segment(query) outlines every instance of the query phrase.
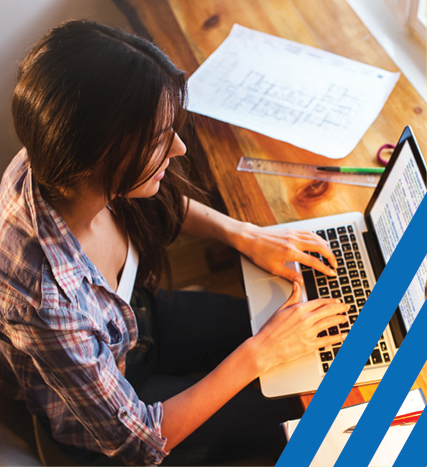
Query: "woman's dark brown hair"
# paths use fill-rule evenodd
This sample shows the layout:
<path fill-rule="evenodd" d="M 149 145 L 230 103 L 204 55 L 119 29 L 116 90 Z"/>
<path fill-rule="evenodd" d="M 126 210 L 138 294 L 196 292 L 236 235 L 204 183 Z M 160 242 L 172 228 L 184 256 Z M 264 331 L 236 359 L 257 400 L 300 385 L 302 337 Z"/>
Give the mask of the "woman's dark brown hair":
<path fill-rule="evenodd" d="M 91 21 L 83 20 L 67 22 L 51 30 L 38 42 L 19 67 L 12 105 L 15 129 L 20 140 L 27 150 L 33 175 L 47 199 L 60 196 L 61 190 L 71 186 L 83 175 L 91 171 L 96 172 L 103 184 L 104 192 L 121 224 L 141 255 L 137 283 L 141 284 L 148 279 L 159 278 L 164 266 L 168 266 L 166 246 L 176 237 L 188 208 L 182 201 L 182 195 L 189 195 L 194 188 L 188 181 L 181 166 L 183 158 L 172 158 L 158 193 L 153 198 L 133 199 L 126 197 L 132 188 L 151 177 L 161 165 L 172 143 L 173 131 L 166 132 L 168 139 L 162 159 L 154 162 L 152 156 L 160 135 L 168 129 L 179 130 L 185 117 L 186 89 L 186 74 L 175 67 L 166 55 L 151 42 L 117 29 Z"/>

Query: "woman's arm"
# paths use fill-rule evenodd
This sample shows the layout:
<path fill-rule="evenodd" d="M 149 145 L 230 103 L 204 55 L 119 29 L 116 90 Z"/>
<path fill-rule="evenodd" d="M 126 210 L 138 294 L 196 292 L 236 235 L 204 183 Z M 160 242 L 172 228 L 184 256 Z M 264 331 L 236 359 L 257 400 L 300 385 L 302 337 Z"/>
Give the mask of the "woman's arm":
<path fill-rule="evenodd" d="M 182 227 L 181 233 L 209 239 L 216 239 L 236 249 L 250 258 L 254 263 L 276 275 L 282 276 L 292 281 L 297 281 L 302 285 L 302 276 L 283 264 L 288 261 L 296 261 L 312 267 L 328 275 L 335 275 L 335 272 L 320 260 L 311 255 L 304 253 L 304 251 L 316 252 L 327 258 L 332 267 L 337 268 L 336 258 L 325 241 L 319 236 L 310 232 L 297 231 L 288 229 L 265 229 L 250 223 L 244 223 L 231 218 L 194 200 L 190 200 L 188 213 Z"/>
<path fill-rule="evenodd" d="M 231 354 L 213 371 L 193 386 L 163 403 L 164 415 L 162 425 L 162 436 L 167 437 L 166 452 L 178 444 L 209 418 L 242 389 L 261 374 L 276 365 L 287 362 L 321 347 L 331 345 L 342 340 L 341 335 L 318 338 L 317 335 L 323 330 L 333 326 L 337 326 L 345 320 L 345 316 L 336 314 L 349 310 L 349 306 L 332 299 L 321 299 L 299 304 L 301 297 L 301 287 L 295 282 L 293 295 L 267 322 L 256 335 L 248 339 Z"/>

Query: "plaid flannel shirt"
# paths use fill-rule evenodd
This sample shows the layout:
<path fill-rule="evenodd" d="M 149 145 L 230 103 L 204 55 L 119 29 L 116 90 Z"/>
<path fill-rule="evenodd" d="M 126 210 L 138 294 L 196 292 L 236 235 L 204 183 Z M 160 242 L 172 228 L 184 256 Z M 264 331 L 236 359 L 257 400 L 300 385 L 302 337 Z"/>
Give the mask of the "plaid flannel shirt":
<path fill-rule="evenodd" d="M 133 311 L 112 289 L 97 269 L 85 255 L 78 242 L 57 212 L 43 198 L 33 177 L 25 148 L 12 161 L 5 173 L 0 186 L 0 390 L 7 395 L 25 400 L 31 413 L 49 419 L 54 438 L 60 442 L 119 457 L 128 464 L 159 464 L 165 456 L 164 448 L 166 440 L 160 435 L 163 410 L 161 403 L 145 406 L 124 376 L 126 354 L 135 345 L 138 331 Z"/>

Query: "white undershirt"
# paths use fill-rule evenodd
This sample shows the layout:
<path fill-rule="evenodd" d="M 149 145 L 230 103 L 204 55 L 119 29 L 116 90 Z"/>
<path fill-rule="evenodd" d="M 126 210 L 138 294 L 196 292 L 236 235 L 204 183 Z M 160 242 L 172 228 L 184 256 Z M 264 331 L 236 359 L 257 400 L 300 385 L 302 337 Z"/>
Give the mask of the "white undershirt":
<path fill-rule="evenodd" d="M 131 242 L 129 242 L 128 251 L 125 264 L 123 270 L 118 287 L 116 292 L 125 302 L 130 303 L 131 298 L 134 287 L 138 266 L 139 260 L 138 254 Z"/>

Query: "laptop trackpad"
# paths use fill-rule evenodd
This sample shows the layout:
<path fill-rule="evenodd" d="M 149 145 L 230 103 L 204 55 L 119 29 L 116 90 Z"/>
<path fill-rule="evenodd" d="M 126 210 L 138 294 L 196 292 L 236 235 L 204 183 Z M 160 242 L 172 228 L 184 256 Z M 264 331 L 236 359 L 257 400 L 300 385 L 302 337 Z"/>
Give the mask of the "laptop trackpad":
<path fill-rule="evenodd" d="M 266 280 L 251 282 L 251 303 L 250 307 L 252 332 L 256 334 L 264 324 L 278 308 L 284 304 L 292 294 L 293 286 L 292 282 L 276 276 L 273 276 Z"/>

